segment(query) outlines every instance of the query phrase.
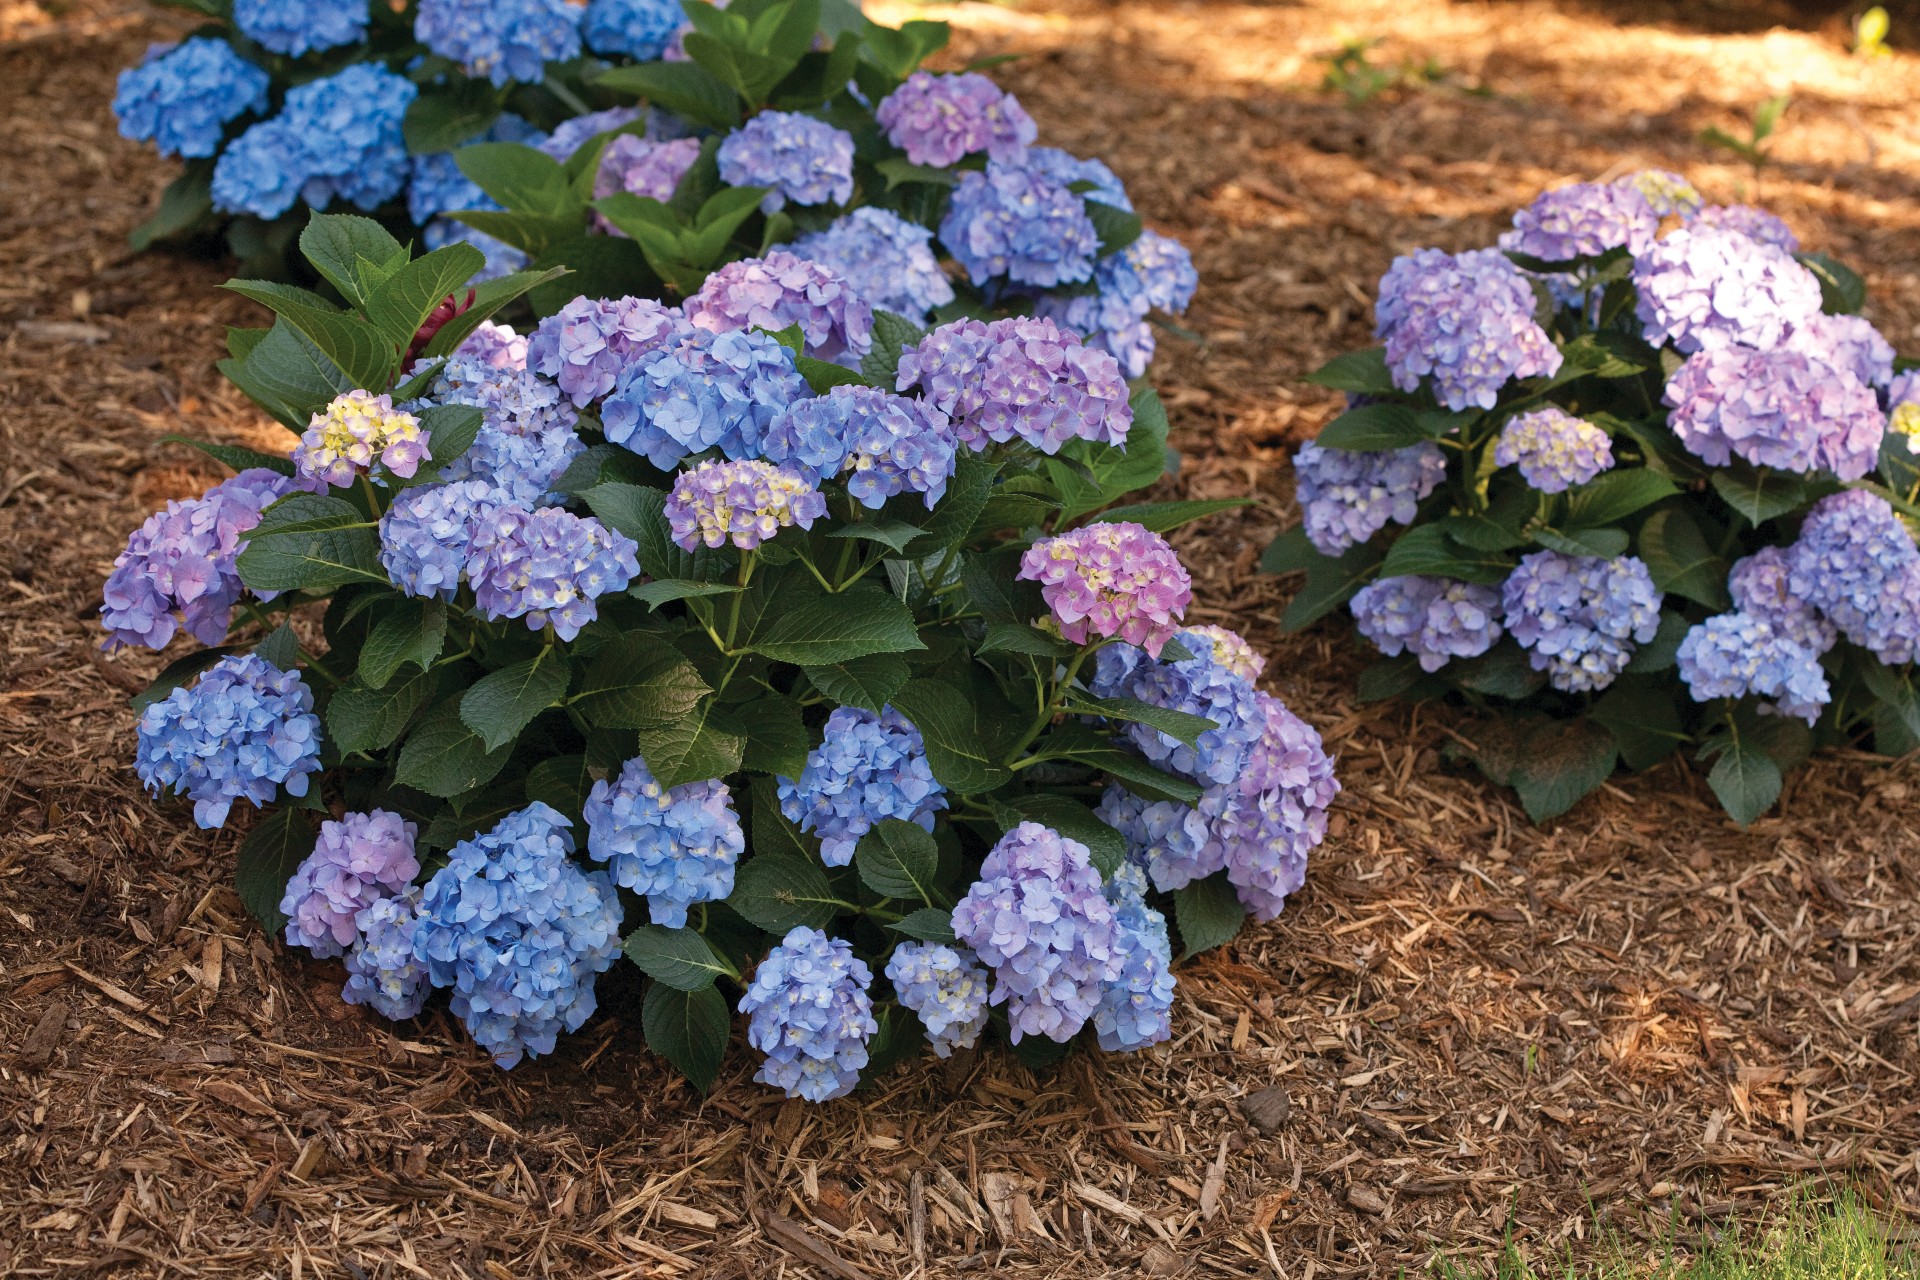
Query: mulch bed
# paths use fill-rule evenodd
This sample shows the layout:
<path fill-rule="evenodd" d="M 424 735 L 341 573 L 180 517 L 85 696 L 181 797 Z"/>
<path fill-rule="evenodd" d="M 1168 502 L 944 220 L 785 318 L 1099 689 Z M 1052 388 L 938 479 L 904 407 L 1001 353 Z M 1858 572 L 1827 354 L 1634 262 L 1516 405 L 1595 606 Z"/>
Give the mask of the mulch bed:
<path fill-rule="evenodd" d="M 624 965 L 601 982 L 603 1012 L 551 1058 L 499 1073 L 440 1011 L 395 1028 L 340 1003 L 338 964 L 296 960 L 252 925 L 227 885 L 236 833 L 204 833 L 138 794 L 126 700 L 159 659 L 97 655 L 97 588 L 126 532 L 154 507 L 212 479 L 167 432 L 285 444 L 212 369 L 225 324 L 254 320 L 214 262 L 124 253 L 124 238 L 168 173 L 117 137 L 106 107 L 114 71 L 171 29 L 134 3 L 0 1 L 0 889 L 0 1276 L 771 1276 L 1020 1275 L 1368 1276 L 1424 1267 L 1437 1250 L 1586 1253 L 1609 1230 L 1632 1246 L 1715 1231 L 1808 1179 L 1847 1178 L 1889 1213 L 1920 1207 L 1920 860 L 1914 768 L 1863 755 L 1824 756 L 1790 784 L 1785 816 L 1735 831 L 1684 765 L 1616 782 L 1544 831 L 1445 753 L 1469 728 L 1448 709 L 1359 706 L 1351 693 L 1360 658 L 1337 627 L 1279 635 L 1288 582 L 1253 574 L 1257 553 L 1291 514 L 1285 454 L 1335 410 L 1297 375 L 1367 337 L 1371 283 L 1397 251 L 1488 243 L 1506 212 L 1549 182 L 1655 165 L 1689 171 L 1714 198 L 1737 199 L 1753 175 L 1693 140 L 1707 123 L 1734 129 L 1763 93 L 1798 86 L 1761 193 L 1809 242 L 1865 269 L 1876 319 L 1899 346 L 1920 351 L 1920 122 L 1913 57 L 1857 63 L 1832 28 L 1737 35 L 1615 24 L 1649 6 L 1315 0 L 1289 5 L 1066 1 L 958 10 L 960 58 L 1008 50 L 1034 55 L 1000 70 L 1055 142 L 1111 161 L 1150 221 L 1195 247 L 1204 282 L 1187 341 L 1169 337 L 1159 372 L 1186 460 L 1174 491 L 1259 500 L 1183 539 L 1202 618 L 1239 625 L 1271 656 L 1269 683 L 1337 749 L 1345 790 L 1306 889 L 1277 923 L 1183 967 L 1173 1044 L 1132 1058 L 1078 1056 L 1038 1078 L 1000 1052 L 898 1071 L 856 1098 L 814 1108 L 771 1096 L 738 1043 L 716 1092 L 703 1100 L 639 1045 L 637 974 Z M 1315 87 L 1340 30 L 1392 34 L 1375 61 L 1437 58 L 1446 80 L 1354 106 Z"/>

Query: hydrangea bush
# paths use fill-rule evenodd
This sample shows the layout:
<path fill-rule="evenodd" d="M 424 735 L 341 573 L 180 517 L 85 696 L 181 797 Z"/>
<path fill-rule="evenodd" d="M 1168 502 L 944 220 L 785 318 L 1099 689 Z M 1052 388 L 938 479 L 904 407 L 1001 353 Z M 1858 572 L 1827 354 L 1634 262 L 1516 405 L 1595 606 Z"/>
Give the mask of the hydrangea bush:
<path fill-rule="evenodd" d="M 624 957 L 646 973 L 645 1041 L 705 1089 L 717 1078 L 739 1014 L 763 1082 L 813 1101 L 837 1097 L 923 1044 L 942 1057 L 998 1035 L 1039 1064 L 1076 1039 L 1129 1051 L 1171 1035 L 1175 956 L 1217 945 L 1296 891 L 1338 785 L 1317 734 L 1254 684 L 1262 664 L 1242 638 L 1220 627 L 1184 627 L 1191 583 L 1162 534 L 1234 502 L 1125 502 L 1166 467 L 1166 416 L 1150 388 L 1130 392 L 1115 359 L 1042 318 L 961 319 L 926 332 L 893 313 L 848 307 L 842 332 L 863 337 L 855 365 L 816 359 L 802 318 L 773 309 L 714 331 L 701 305 L 577 298 L 521 336 L 489 316 L 537 274 L 492 284 L 464 311 L 442 301 L 483 256 L 463 243 L 415 257 L 366 218 L 318 215 L 299 246 L 349 305 L 254 281 L 232 286 L 279 313 L 272 329 L 234 331 L 228 373 L 291 432 L 285 455 L 201 445 L 241 474 L 143 525 L 116 567 L 102 614 L 111 646 L 164 647 L 181 626 L 207 646 L 175 661 L 141 697 L 136 769 L 155 796 L 188 800 L 202 828 L 263 808 L 237 859 L 240 896 L 290 944 L 345 963 L 344 999 L 405 1019 L 444 989 L 452 1011 L 502 1067 L 548 1052 L 595 1011 L 596 978 Z"/>
<path fill-rule="evenodd" d="M 1680 750 L 1712 764 L 1709 782 L 1729 813 L 1744 825 L 1774 805 L 1787 774 L 1817 745 L 1864 744 L 1894 755 L 1920 748 L 1920 706 L 1910 665 L 1920 638 L 1920 381 L 1860 312 L 1865 285 L 1839 262 L 1807 253 L 1780 219 L 1750 206 L 1710 206 L 1680 177 L 1658 172 L 1548 191 L 1519 213 L 1496 247 L 1451 254 L 1427 248 L 1396 260 L 1381 281 L 1375 328 L 1382 346 L 1337 357 L 1312 378 L 1348 394 L 1348 408 L 1295 456 L 1302 525 L 1270 548 L 1267 569 L 1307 574 L 1285 622 L 1297 630 L 1346 605 L 1361 637 L 1383 656 L 1360 679 L 1364 697 L 1452 698 L 1483 713 L 1462 739 L 1489 778 L 1514 785 L 1536 821 L 1560 814 L 1623 766 L 1647 770 Z"/>

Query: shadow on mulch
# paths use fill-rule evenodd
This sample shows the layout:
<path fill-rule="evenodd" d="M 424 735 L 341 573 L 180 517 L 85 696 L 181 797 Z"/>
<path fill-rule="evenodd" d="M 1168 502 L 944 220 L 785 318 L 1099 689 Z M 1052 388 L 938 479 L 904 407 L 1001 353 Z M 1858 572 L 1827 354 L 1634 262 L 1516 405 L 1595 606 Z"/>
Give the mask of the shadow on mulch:
<path fill-rule="evenodd" d="M 1270 656 L 1269 685 L 1325 733 L 1346 787 L 1307 887 L 1279 922 L 1182 968 L 1175 1041 L 1163 1051 L 1032 1075 L 1002 1054 L 912 1065 L 855 1098 L 816 1109 L 770 1097 L 738 1044 L 716 1092 L 702 1100 L 640 1047 L 633 973 L 602 979 L 602 1013 L 548 1059 L 501 1074 L 474 1052 L 443 1009 L 394 1028 L 340 1003 L 338 964 L 298 961 L 256 930 L 226 886 L 237 833 L 204 833 L 137 793 L 125 700 L 161 659 L 95 655 L 97 588 L 129 527 L 212 478 L 166 432 L 286 445 L 211 368 L 226 324 L 252 320 L 217 264 L 123 253 L 123 238 L 168 174 L 115 135 L 105 107 L 113 73 L 167 27 L 130 2 L 80 0 L 55 20 L 24 3 L 0 11 L 0 753 L 0 1275 L 679 1276 L 1105 1275 L 1370 1276 L 1423 1267 L 1437 1248 L 1486 1252 L 1508 1233 L 1532 1252 L 1583 1251 L 1600 1224 L 1635 1240 L 1711 1232 L 1806 1178 L 1846 1177 L 1889 1212 L 1914 1210 L 1920 1145 L 1920 857 L 1912 766 L 1852 755 L 1824 757 L 1792 782 L 1782 816 L 1736 832 L 1683 765 L 1616 782 L 1547 830 L 1527 825 L 1505 795 L 1443 763 L 1460 718 L 1444 709 L 1356 706 L 1357 651 L 1338 627 L 1279 634 L 1290 583 L 1254 574 L 1258 552 L 1291 515 L 1285 453 L 1333 414 L 1335 398 L 1296 377 L 1369 336 L 1371 286 L 1393 255 L 1419 244 L 1478 245 L 1543 184 L 1646 165 L 1682 169 L 1723 200 L 1751 179 L 1693 141 L 1703 123 L 1731 124 L 1776 72 L 1804 84 L 1764 191 L 1810 243 L 1866 270 L 1877 323 L 1910 350 L 1920 309 L 1914 60 L 1856 64 L 1829 41 L 1789 33 L 1717 39 L 1658 26 L 1623 30 L 1574 7 L 1374 0 L 960 8 L 956 60 L 1012 49 L 1037 55 L 1001 69 L 1055 142 L 1114 163 L 1150 221 L 1194 246 L 1204 283 L 1186 339 L 1166 337 L 1159 371 L 1185 460 L 1173 491 L 1259 500 L 1180 539 L 1196 579 L 1196 618 L 1239 626 Z M 1388 32 L 1387 57 L 1431 55 L 1493 95 L 1397 91 L 1355 110 L 1312 89 L 1341 28 Z"/>

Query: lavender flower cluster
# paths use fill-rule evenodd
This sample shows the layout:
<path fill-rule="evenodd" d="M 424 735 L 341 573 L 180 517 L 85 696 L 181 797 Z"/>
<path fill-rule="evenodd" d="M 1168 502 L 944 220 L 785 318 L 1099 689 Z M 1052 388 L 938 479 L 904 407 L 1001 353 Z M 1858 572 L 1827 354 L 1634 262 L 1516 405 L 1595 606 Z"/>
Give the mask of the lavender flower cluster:
<path fill-rule="evenodd" d="M 955 301 L 955 292 L 931 249 L 933 232 L 884 209 L 863 205 L 837 219 L 824 230 L 803 235 L 790 245 L 793 255 L 815 263 L 845 281 L 848 288 L 874 310 L 890 311 L 923 326 L 932 311 Z"/>
<path fill-rule="evenodd" d="M 848 494 L 867 508 L 880 509 L 889 497 L 909 491 L 922 495 L 929 511 L 940 500 L 956 465 L 956 444 L 946 415 L 924 401 L 895 395 L 875 387 L 842 385 L 833 388 L 824 396 L 792 402 L 773 422 L 762 445 L 766 459 L 805 471 L 818 483 L 845 472 Z"/>
<path fill-rule="evenodd" d="M 970 951 L 939 944 L 926 944 L 908 941 L 897 945 L 884 971 L 894 988 L 899 1005 L 916 1014 L 937 1057 L 949 1058 L 954 1050 L 972 1047 L 987 1024 L 990 976 Z"/>
<path fill-rule="evenodd" d="M 1017 164 L 1025 158 L 1027 148 L 1037 140 L 1037 126 L 1016 100 L 983 75 L 972 73 L 937 75 L 918 70 L 875 107 L 875 120 L 914 165 L 950 167 L 969 155 L 984 153 L 993 161 Z"/>
<path fill-rule="evenodd" d="M 1588 482 L 1614 465 L 1610 438 L 1605 431 L 1552 405 L 1515 417 L 1503 428 L 1494 452 L 1494 462 L 1500 466 L 1516 465 L 1529 486 L 1544 493 L 1559 493 Z"/>
<path fill-rule="evenodd" d="M 1388 657 L 1411 652 L 1425 672 L 1436 672 L 1454 658 L 1471 658 L 1488 652 L 1501 636 L 1502 593 L 1490 587 L 1434 577 L 1411 575 L 1379 579 L 1356 593 L 1349 604 L 1358 631 Z"/>
<path fill-rule="evenodd" d="M 420 0 L 414 27 L 415 38 L 435 54 L 459 65 L 466 75 L 489 80 L 498 89 L 516 83 L 537 83 L 545 77 L 545 63 L 575 58 L 581 50 L 580 24 L 583 10 L 562 0 Z"/>
<path fill-rule="evenodd" d="M 716 448 L 735 462 L 759 457 L 773 420 L 788 407 L 812 394 L 797 370 L 792 351 L 764 332 L 735 328 L 722 333 L 691 329 L 677 342 L 625 367 L 601 411 L 607 440 L 646 457 L 656 468 L 671 469 L 692 454 Z"/>
<path fill-rule="evenodd" d="M 235 26 L 250 39 L 270 52 L 298 58 L 311 51 L 323 51 L 364 40 L 370 19 L 370 0 L 234 0 L 232 11 Z"/>
<path fill-rule="evenodd" d="M 738 549 L 749 552 L 778 534 L 780 529 L 796 525 L 804 529 L 826 514 L 825 498 L 806 478 L 793 470 L 758 460 L 708 461 L 678 475 L 664 509 L 674 542 L 690 552 L 702 545 L 715 549 L 730 542 Z"/>
<path fill-rule="evenodd" d="M 1553 687 L 1570 692 L 1599 690 L 1609 686 L 1631 659 L 1637 646 L 1650 642 L 1657 631 L 1663 594 L 1655 586 L 1645 563 L 1632 555 L 1606 559 L 1548 551 L 1526 554 L 1502 587 L 1502 604 L 1506 628 L 1530 654 L 1533 669 L 1546 671 Z"/>
<path fill-rule="evenodd" d="M 810 356 L 855 365 L 872 346 L 872 307 L 846 281 L 824 266 L 776 249 L 760 258 L 737 261 L 715 270 L 685 305 L 685 316 L 695 327 L 719 334 L 752 327 L 774 333 L 798 324 Z"/>
<path fill-rule="evenodd" d="M 802 206 L 843 205 L 853 199 L 853 136 L 822 121 L 797 113 L 765 110 L 723 140 L 716 155 L 721 180 L 730 186 L 769 188 L 760 205 L 765 213 L 777 212 L 789 202 Z"/>
<path fill-rule="evenodd" d="M 1426 442 L 1391 451 L 1373 452 L 1326 449 L 1309 440 L 1295 453 L 1296 495 L 1303 512 L 1307 537 L 1320 552 L 1332 557 L 1366 541 L 1389 523 L 1410 524 L 1416 517 L 1419 505 L 1446 477 L 1446 460 L 1437 445 Z"/>
<path fill-rule="evenodd" d="M 1132 419 L 1126 385 L 1114 357 L 1080 343 L 1046 319 L 1010 318 L 989 322 L 967 319 L 942 326 L 902 352 L 895 383 L 898 391 L 916 390 L 951 419 L 956 440 L 972 450 L 1018 438 L 1047 454 L 1055 453 L 1070 440 L 1078 438 L 1116 446 L 1124 444 Z"/>
<path fill-rule="evenodd" d="M 1399 389 L 1411 392 L 1427 378 L 1436 398 L 1449 409 L 1494 408 L 1499 391 L 1513 378 L 1554 375 L 1563 363 L 1561 353 L 1534 318 L 1535 298 L 1526 275 L 1498 250 L 1476 250 L 1452 256 L 1436 249 L 1423 249 L 1396 259 L 1381 280 L 1376 310 L 1376 333 L 1385 343 L 1387 364 Z"/>
<path fill-rule="evenodd" d="M 173 47 L 157 47 L 138 65 L 120 72 L 112 106 L 122 137 L 137 141 L 152 141 L 160 155 L 205 158 L 217 153 L 228 125 L 243 115 L 263 112 L 268 106 L 269 75 L 239 56 L 227 43 L 206 37 L 193 37 Z"/>
<path fill-rule="evenodd" d="M 413 850 L 418 828 L 397 814 L 377 809 L 367 813 L 346 813 L 339 821 L 324 821 L 313 852 L 304 859 L 288 882 L 279 909 L 288 917 L 285 938 L 288 945 L 304 947 L 318 957 L 342 955 L 360 936 L 359 913 L 380 899 L 404 892 L 421 870 Z"/>

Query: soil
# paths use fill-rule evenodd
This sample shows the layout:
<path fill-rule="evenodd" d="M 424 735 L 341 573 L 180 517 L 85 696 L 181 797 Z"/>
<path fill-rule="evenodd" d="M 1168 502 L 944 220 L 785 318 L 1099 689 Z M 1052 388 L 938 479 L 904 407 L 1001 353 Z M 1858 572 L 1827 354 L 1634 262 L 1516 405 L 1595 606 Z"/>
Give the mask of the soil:
<path fill-rule="evenodd" d="M 1543 185 L 1655 165 L 1687 173 L 1715 200 L 1760 196 L 1807 240 L 1865 272 L 1873 317 L 1898 346 L 1920 351 L 1920 59 L 1853 59 L 1831 6 L 1343 0 L 1243 3 L 1064 0 L 912 11 L 957 23 L 952 64 L 1005 51 L 1029 55 L 999 69 L 1056 144 L 1112 162 L 1150 223 L 1193 246 L 1205 284 L 1157 369 L 1186 462 L 1171 491 L 1258 500 L 1181 538 L 1202 619 L 1240 626 L 1271 658 L 1267 684 L 1324 732 L 1346 787 L 1306 887 L 1277 922 L 1182 967 L 1173 1043 L 1131 1058 L 1077 1056 L 1037 1077 L 1000 1052 L 897 1070 L 871 1091 L 819 1108 L 784 1102 L 756 1083 L 739 1040 L 714 1094 L 702 1099 L 641 1047 L 632 970 L 602 980 L 603 1012 L 548 1059 L 497 1072 L 441 1010 L 396 1028 L 339 1002 L 339 966 L 296 959 L 250 922 L 228 886 L 237 831 L 206 833 L 137 790 L 126 700 L 162 659 L 97 654 L 97 589 L 125 535 L 152 508 L 216 478 L 170 432 L 284 448 L 285 439 L 213 371 L 226 324 L 254 320 L 216 262 L 125 252 L 125 239 L 170 173 L 116 135 L 108 109 L 114 71 L 181 26 L 132 2 L 0 0 L 0 732 L 0 1276 L 953 1276 L 1370 1276 L 1423 1268 L 1438 1252 L 1588 1256 L 1609 1235 L 1632 1253 L 1708 1237 L 1799 1186 L 1849 1181 L 1896 1219 L 1920 1208 L 1920 847 L 1912 763 L 1829 753 L 1793 779 L 1779 815 L 1736 831 L 1682 761 L 1614 783 L 1544 830 L 1442 753 L 1465 729 L 1447 709 L 1358 705 L 1354 643 L 1337 625 L 1284 637 L 1276 625 L 1293 583 L 1253 573 L 1258 551 L 1293 516 L 1285 455 L 1335 410 L 1300 374 L 1369 338 L 1371 286 L 1396 252 L 1481 245 Z M 1319 86 L 1343 35 L 1385 36 L 1372 61 L 1434 70 L 1359 103 Z M 1760 98 L 1790 88 L 1795 96 L 1762 174 L 1697 140 L 1707 125 L 1737 132 Z"/>

